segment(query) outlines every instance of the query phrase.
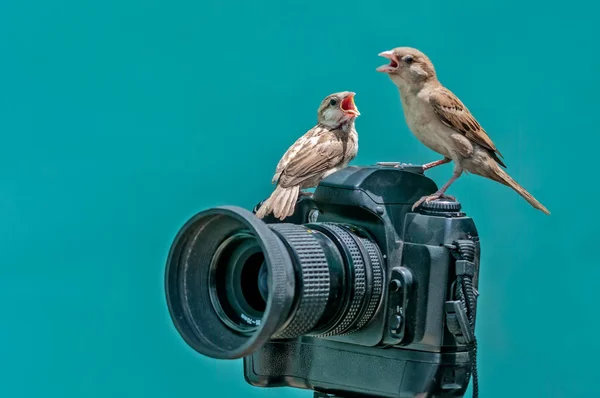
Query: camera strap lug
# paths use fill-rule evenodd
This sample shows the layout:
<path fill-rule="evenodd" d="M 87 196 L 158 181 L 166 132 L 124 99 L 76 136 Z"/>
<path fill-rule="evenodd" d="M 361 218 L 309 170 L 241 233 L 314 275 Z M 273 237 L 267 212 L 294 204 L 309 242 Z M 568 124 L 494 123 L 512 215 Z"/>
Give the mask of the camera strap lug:
<path fill-rule="evenodd" d="M 466 314 L 461 302 L 459 301 L 447 301 L 445 305 L 446 323 L 449 330 L 460 344 L 471 344 L 473 341 L 473 334 Z"/>

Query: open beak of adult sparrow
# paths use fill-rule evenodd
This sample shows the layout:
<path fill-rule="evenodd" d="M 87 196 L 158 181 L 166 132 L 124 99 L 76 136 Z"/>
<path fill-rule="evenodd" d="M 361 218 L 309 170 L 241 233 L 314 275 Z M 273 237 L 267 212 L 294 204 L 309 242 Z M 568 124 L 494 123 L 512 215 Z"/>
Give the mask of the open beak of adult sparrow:
<path fill-rule="evenodd" d="M 379 72 L 386 73 L 391 73 L 397 70 L 397 69 L 399 65 L 399 61 L 396 55 L 393 51 L 389 50 L 390 51 L 385 51 L 378 54 L 380 56 L 388 59 L 389 60 L 389 64 L 383 65 L 375 69 Z"/>
<path fill-rule="evenodd" d="M 346 114 L 352 115 L 355 116 L 359 116 L 360 114 L 355 104 L 354 99 L 355 93 L 351 93 L 345 97 L 340 104 L 340 109 Z"/>

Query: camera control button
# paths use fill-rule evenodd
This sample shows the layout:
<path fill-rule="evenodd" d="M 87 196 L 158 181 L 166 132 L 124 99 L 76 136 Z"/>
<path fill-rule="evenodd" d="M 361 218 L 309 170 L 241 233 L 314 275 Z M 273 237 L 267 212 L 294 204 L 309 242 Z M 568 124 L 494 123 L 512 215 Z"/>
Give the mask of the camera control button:
<path fill-rule="evenodd" d="M 393 279 L 390 283 L 389 287 L 390 289 L 390 291 L 395 292 L 399 291 L 402 287 L 402 285 L 401 281 L 397 279 Z"/>
<path fill-rule="evenodd" d="M 393 314 L 390 318 L 390 329 L 395 332 L 399 331 L 403 324 L 403 317 L 399 314 Z"/>

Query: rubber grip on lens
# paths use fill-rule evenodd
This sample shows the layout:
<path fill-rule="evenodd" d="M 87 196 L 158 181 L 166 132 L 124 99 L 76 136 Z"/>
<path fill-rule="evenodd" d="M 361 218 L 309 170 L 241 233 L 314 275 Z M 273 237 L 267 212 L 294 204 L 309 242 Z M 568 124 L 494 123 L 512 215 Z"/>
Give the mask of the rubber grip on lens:
<path fill-rule="evenodd" d="M 279 339 L 291 339 L 308 333 L 316 325 L 324 311 L 330 294 L 330 275 L 326 257 L 314 234 L 320 232 L 312 231 L 302 225 L 288 224 L 272 224 L 268 226 L 274 231 L 282 236 L 293 257 L 296 257 L 297 271 L 299 278 L 297 291 L 299 295 L 298 304 L 290 322 L 273 337 Z"/>

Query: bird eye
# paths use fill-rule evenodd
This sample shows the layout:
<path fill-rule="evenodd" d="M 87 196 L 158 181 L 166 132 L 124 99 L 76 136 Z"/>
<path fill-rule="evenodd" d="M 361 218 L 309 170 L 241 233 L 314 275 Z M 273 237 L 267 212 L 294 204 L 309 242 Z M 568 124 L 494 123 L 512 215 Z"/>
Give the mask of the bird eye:
<path fill-rule="evenodd" d="M 337 102 L 335 99 L 331 99 L 329 103 L 330 103 L 331 106 L 335 106 L 337 103 Z"/>
<path fill-rule="evenodd" d="M 414 62 L 414 58 L 412 56 L 408 55 L 404 57 L 404 61 L 408 64 L 410 65 L 411 64 Z"/>

